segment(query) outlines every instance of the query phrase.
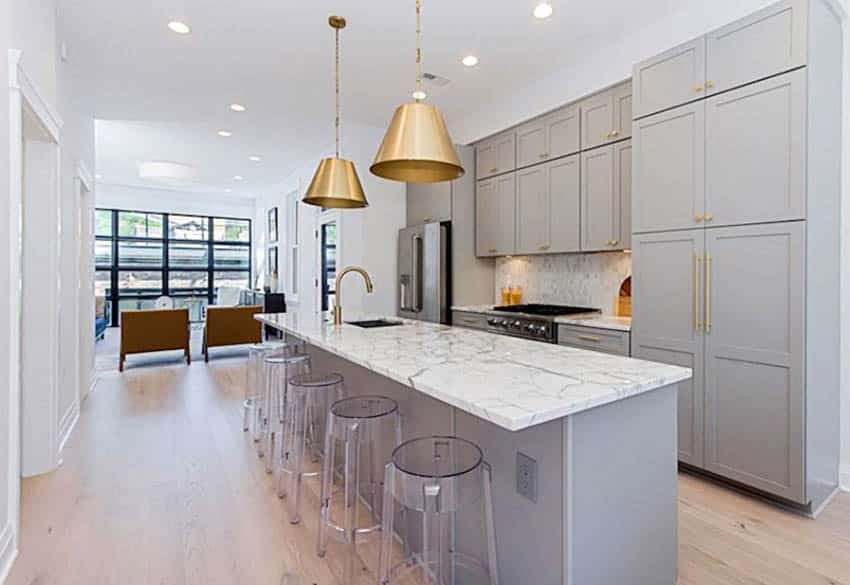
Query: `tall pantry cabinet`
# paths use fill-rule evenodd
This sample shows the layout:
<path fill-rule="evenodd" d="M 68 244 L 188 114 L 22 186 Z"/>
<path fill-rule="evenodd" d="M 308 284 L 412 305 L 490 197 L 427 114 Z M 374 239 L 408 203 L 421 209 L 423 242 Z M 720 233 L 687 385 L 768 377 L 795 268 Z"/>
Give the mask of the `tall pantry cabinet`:
<path fill-rule="evenodd" d="M 633 76 L 633 319 L 632 344 L 634 356 L 693 368 L 693 379 L 679 388 L 679 458 L 683 463 L 815 512 L 837 488 L 839 435 L 839 229 L 841 142 L 841 23 L 826 0 L 787 0 L 636 65 Z"/>

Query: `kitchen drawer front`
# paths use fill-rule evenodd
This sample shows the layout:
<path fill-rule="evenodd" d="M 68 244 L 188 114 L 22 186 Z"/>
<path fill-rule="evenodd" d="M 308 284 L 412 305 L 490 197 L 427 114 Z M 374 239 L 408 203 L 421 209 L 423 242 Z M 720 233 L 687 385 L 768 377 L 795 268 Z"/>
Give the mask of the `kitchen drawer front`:
<path fill-rule="evenodd" d="M 630 356 L 630 332 L 561 324 L 558 328 L 558 344 L 625 356 Z"/>
<path fill-rule="evenodd" d="M 459 311 L 452 311 L 452 325 L 454 326 L 486 330 L 488 316 L 484 314 Z"/>

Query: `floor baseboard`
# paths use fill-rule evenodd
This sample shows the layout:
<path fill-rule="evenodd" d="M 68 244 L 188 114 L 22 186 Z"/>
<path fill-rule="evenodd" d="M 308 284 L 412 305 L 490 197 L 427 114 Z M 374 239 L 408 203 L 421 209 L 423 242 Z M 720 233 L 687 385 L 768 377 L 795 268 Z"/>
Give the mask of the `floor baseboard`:
<path fill-rule="evenodd" d="M 12 525 L 8 523 L 0 534 L 0 584 L 5 582 L 11 570 L 18 553 Z"/>
<path fill-rule="evenodd" d="M 79 419 L 80 409 L 79 399 L 76 398 L 65 414 L 61 418 L 59 426 L 59 435 L 60 439 L 59 444 L 58 453 L 61 453 L 70 437 L 76 424 Z"/>
<path fill-rule="evenodd" d="M 850 464 L 845 464 L 840 467 L 839 485 L 842 491 L 850 492 Z"/>

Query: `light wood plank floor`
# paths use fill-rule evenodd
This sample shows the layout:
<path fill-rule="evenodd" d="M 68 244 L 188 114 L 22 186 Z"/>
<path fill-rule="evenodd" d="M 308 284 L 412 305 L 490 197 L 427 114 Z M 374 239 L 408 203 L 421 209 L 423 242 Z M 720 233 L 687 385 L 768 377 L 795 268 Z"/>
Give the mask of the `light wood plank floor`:
<path fill-rule="evenodd" d="M 291 526 L 249 439 L 241 431 L 242 359 L 224 359 L 207 364 L 129 369 L 124 375 L 105 373 L 83 406 L 81 419 L 57 472 L 23 482 L 22 552 L 7 583 L 13 585 L 279 585 L 287 572 L 301 575 L 305 584 L 334 585 L 341 573 L 338 550 L 333 545 L 325 560 L 315 557 L 316 494 L 307 493 L 303 525 Z M 850 494 L 840 494 L 817 521 L 811 521 L 684 474 L 680 478 L 680 585 L 767 585 L 850 584 Z M 374 573 L 364 565 L 361 583 L 373 583 Z"/>

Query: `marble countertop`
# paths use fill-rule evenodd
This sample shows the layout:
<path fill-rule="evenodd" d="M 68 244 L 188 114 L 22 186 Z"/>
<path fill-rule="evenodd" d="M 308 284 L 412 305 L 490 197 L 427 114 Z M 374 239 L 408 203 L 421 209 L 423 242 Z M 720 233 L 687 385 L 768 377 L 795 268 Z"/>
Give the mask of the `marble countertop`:
<path fill-rule="evenodd" d="M 557 323 L 606 329 L 629 332 L 631 329 L 631 317 L 617 317 L 608 315 L 596 314 L 578 315 L 557 317 L 553 320 Z M 467 312 L 505 316 L 505 312 L 494 311 L 494 305 L 471 305 L 469 306 L 454 306 L 450 309 L 454 311 Z"/>
<path fill-rule="evenodd" d="M 474 330 L 395 318 L 387 319 L 403 322 L 401 326 L 367 329 L 347 324 L 336 327 L 315 313 L 290 312 L 275 314 L 257 314 L 257 320 L 304 340 L 315 346 L 504 428 L 515 431 L 571 415 L 691 378 L 690 369 L 488 333 Z M 377 317 L 351 315 L 346 320 L 353 320 Z"/>

